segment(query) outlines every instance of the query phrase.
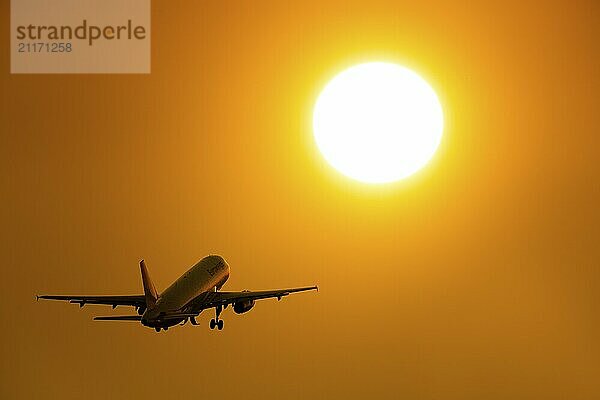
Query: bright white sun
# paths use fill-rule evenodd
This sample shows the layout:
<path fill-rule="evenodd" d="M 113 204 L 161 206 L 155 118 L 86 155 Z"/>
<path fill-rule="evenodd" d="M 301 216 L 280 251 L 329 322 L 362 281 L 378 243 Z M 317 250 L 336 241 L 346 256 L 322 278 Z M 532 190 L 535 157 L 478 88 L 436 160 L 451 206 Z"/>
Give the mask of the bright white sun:
<path fill-rule="evenodd" d="M 374 62 L 354 66 L 342 72 L 330 81 L 321 93 L 314 108 L 313 123 L 314 136 L 319 149 L 330 164 L 345 175 L 360 181 L 370 183 L 384 183 L 399 180 L 412 174 L 424 166 L 434 154 L 441 140 L 443 128 L 443 112 L 435 92 L 423 79 L 411 70 L 392 63 Z"/>

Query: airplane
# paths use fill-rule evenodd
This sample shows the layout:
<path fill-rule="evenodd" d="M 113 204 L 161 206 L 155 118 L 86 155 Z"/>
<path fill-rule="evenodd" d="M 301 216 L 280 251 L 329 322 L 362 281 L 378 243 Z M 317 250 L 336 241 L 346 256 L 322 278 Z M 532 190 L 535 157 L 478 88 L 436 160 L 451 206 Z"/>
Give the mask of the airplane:
<path fill-rule="evenodd" d="M 318 290 L 318 286 L 312 286 L 286 289 L 259 291 L 252 291 L 246 290 L 234 292 L 220 291 L 230 276 L 230 267 L 223 257 L 216 255 L 210 255 L 200 260 L 163 292 L 159 295 L 151 279 L 144 260 L 140 261 L 141 277 L 144 291 L 144 295 L 99 296 L 36 295 L 36 299 L 68 301 L 70 303 L 79 304 L 80 308 L 87 304 L 111 305 L 113 309 L 119 306 L 133 306 L 139 315 L 106 316 L 96 316 L 93 320 L 108 321 L 137 321 L 147 327 L 153 328 L 158 332 L 162 330 L 167 331 L 169 327 L 176 325 L 185 325 L 188 321 L 193 325 L 198 325 L 196 318 L 204 309 L 215 308 L 215 318 L 210 321 L 210 329 L 223 330 L 224 322 L 219 317 L 221 313 L 228 305 L 232 305 L 233 311 L 237 314 L 244 314 L 254 307 L 256 300 L 271 298 L 280 299 L 292 293 L 314 290 Z"/>

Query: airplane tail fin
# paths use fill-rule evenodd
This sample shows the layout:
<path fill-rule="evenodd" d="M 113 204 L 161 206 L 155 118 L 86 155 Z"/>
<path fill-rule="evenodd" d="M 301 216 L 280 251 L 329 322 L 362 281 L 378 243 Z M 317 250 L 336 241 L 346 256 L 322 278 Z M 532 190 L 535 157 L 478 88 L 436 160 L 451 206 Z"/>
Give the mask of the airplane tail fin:
<path fill-rule="evenodd" d="M 140 263 L 141 274 L 143 285 L 145 297 L 146 304 L 147 308 L 153 307 L 155 305 L 158 298 L 158 294 L 154 285 L 151 279 L 147 268 L 144 260 L 141 260 Z"/>

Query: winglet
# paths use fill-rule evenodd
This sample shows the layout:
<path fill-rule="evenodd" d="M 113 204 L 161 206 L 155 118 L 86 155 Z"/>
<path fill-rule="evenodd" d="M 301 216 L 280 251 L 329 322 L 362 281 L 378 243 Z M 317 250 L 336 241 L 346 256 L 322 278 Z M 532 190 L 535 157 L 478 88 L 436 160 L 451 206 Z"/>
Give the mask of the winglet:
<path fill-rule="evenodd" d="M 140 266 L 141 274 L 145 297 L 146 305 L 149 308 L 155 305 L 158 298 L 158 294 L 154 285 L 151 279 L 147 268 L 144 260 L 140 260 Z"/>

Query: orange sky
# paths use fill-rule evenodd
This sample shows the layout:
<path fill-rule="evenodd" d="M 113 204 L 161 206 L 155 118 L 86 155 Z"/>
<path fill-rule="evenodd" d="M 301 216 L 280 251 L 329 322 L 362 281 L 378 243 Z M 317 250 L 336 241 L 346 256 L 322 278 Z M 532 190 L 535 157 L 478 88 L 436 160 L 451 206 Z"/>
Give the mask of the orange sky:
<path fill-rule="evenodd" d="M 2 2 L 0 169 L 2 289 L 0 293 L 1 339 L 0 398 L 205 398 L 364 399 L 369 397 L 415 399 L 588 399 L 600 397 L 600 363 L 598 302 L 600 239 L 599 133 L 600 7 L 597 1 L 499 3 L 398 1 L 209 2 L 153 1 L 151 75 L 9 75 L 9 1 Z M 320 89 L 334 74 L 355 63 L 376 60 L 397 62 L 415 70 L 434 87 L 444 108 L 446 124 L 442 145 L 428 167 L 401 183 L 380 187 L 353 183 L 325 164 L 312 141 L 311 110 Z M 233 270 L 226 289 L 264 289 L 319 283 L 320 293 L 300 294 L 278 301 L 262 301 L 247 315 L 224 312 L 225 331 L 208 330 L 209 311 L 199 316 L 199 328 L 186 327 L 159 334 L 135 324 L 92 323 L 91 316 L 111 314 L 110 308 L 77 306 L 33 301 L 36 293 L 125 294 L 141 292 L 137 263 L 143 256 L 160 291 L 198 259 L 213 252 L 225 256 Z"/>

